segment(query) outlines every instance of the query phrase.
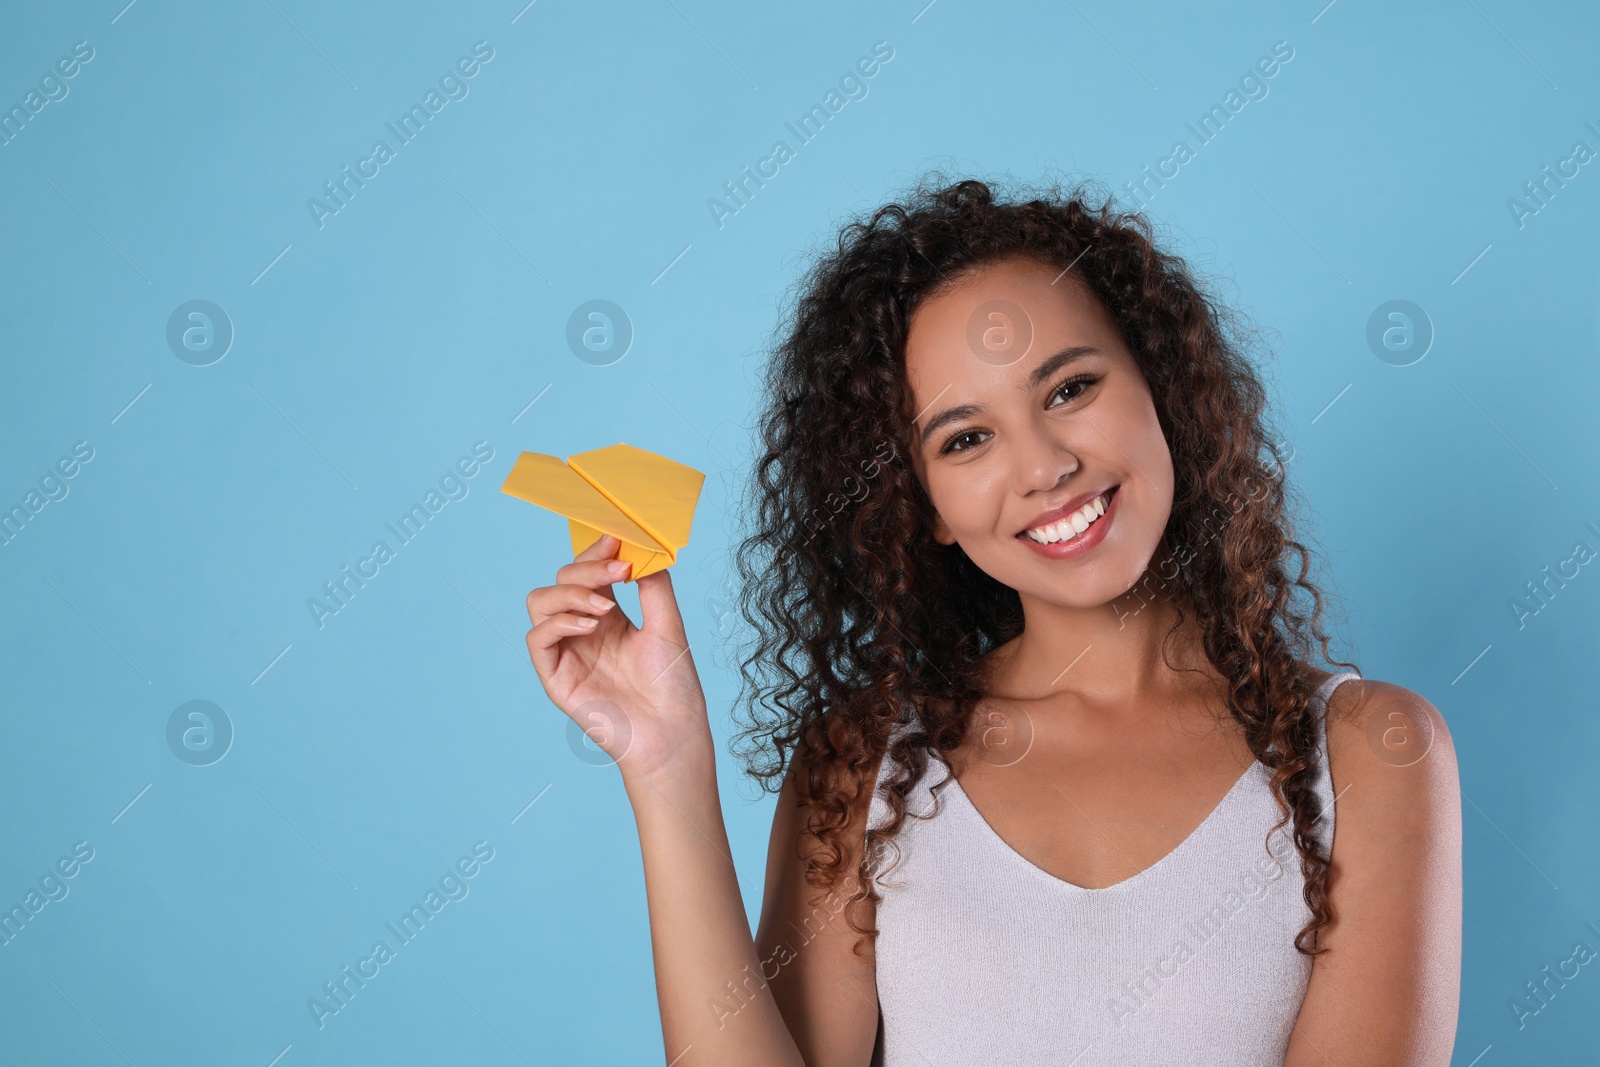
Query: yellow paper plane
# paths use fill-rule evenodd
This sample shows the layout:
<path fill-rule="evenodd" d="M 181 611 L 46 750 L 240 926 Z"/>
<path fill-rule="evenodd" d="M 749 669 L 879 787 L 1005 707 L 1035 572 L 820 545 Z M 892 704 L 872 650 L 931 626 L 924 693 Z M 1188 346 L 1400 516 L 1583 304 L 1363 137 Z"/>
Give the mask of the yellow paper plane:
<path fill-rule="evenodd" d="M 501 491 L 567 517 L 575 556 L 607 532 L 621 541 L 617 558 L 633 563 L 628 582 L 673 565 L 680 550 L 688 544 L 694 509 L 705 477 L 701 472 L 650 451 L 621 443 L 568 457 L 565 462 L 555 456 L 523 451 L 501 487 Z"/>

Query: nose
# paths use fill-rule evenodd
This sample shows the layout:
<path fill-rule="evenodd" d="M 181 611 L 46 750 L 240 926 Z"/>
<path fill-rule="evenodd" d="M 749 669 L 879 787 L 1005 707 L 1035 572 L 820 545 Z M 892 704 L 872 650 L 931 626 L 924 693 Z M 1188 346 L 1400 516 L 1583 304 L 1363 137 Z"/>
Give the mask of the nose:
<path fill-rule="evenodd" d="M 1036 491 L 1047 492 L 1057 487 L 1079 467 L 1079 462 L 1073 452 L 1045 432 L 1035 431 L 1021 438 L 1013 437 L 1012 463 L 1013 467 L 1013 488 L 1018 495 L 1025 497 Z"/>

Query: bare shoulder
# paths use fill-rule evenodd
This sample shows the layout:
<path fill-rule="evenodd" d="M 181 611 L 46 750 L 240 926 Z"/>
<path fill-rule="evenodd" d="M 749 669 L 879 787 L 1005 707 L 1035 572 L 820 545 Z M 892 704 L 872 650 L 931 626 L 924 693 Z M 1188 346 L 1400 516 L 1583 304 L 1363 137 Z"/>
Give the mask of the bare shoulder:
<path fill-rule="evenodd" d="M 1462 938 L 1462 848 L 1461 803 L 1455 748 L 1444 717 L 1429 699 L 1401 686 L 1369 679 L 1350 679 L 1336 686 L 1329 696 L 1326 720 L 1327 753 L 1333 788 L 1335 816 L 1327 898 L 1332 920 L 1319 937 L 1319 945 L 1330 950 L 1316 959 L 1285 1062 L 1286 1067 L 1319 1067 L 1334 1062 L 1382 1062 L 1447 1065 L 1456 1029 Z"/>
<path fill-rule="evenodd" d="M 1428 881 L 1421 868 L 1433 863 L 1459 865 L 1461 804 L 1458 768 L 1453 740 L 1442 712 L 1428 699 L 1405 687 L 1371 679 L 1351 679 L 1336 686 L 1329 697 L 1326 718 L 1328 761 L 1335 797 L 1334 864 L 1346 878 L 1361 872 L 1411 870 L 1419 887 Z"/>
<path fill-rule="evenodd" d="M 1325 722 L 1331 761 L 1343 753 L 1345 774 L 1370 774 L 1380 770 L 1427 766 L 1430 771 L 1456 767 L 1453 741 L 1444 716 L 1434 704 L 1421 695 L 1397 684 L 1359 677 L 1337 685 L 1329 696 Z M 1414 779 L 1432 776 L 1420 774 L 1407 777 Z"/>

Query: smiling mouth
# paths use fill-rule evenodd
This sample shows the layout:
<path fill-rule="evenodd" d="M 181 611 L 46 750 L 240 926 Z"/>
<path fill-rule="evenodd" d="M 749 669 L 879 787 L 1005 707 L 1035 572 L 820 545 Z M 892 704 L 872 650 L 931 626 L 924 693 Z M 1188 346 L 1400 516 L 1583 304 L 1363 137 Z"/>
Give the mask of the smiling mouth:
<path fill-rule="evenodd" d="M 1120 488 L 1120 484 L 1111 488 L 1069 515 L 1050 524 L 1025 530 L 1015 536 L 1019 538 L 1046 545 L 1073 541 L 1081 536 L 1103 517 L 1112 499 Z"/>

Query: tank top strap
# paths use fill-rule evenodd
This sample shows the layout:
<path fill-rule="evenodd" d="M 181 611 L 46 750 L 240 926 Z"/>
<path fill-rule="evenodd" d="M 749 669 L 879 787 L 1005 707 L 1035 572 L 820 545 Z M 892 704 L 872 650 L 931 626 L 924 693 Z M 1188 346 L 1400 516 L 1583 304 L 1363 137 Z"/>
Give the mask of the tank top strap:
<path fill-rule="evenodd" d="M 888 814 L 888 804 L 880 790 L 885 780 L 889 778 L 894 768 L 892 747 L 903 735 L 918 728 L 919 724 L 915 707 L 910 700 L 902 700 L 900 714 L 890 729 L 884 753 L 877 767 L 873 784 L 873 794 L 869 802 L 868 826 L 877 826 Z M 927 777 L 925 772 L 922 780 L 914 784 L 913 788 L 924 785 Z M 930 758 L 930 766 L 937 761 Z"/>
<path fill-rule="evenodd" d="M 1309 701 L 1309 709 L 1317 720 L 1317 736 L 1318 756 L 1325 772 L 1328 764 L 1327 739 L 1327 712 L 1334 690 L 1347 681 L 1360 679 L 1360 673 L 1353 671 L 1346 671 L 1333 674 L 1323 681 L 1313 692 Z"/>
<path fill-rule="evenodd" d="M 1337 798 L 1333 790 L 1327 738 L 1327 709 L 1334 690 L 1344 682 L 1362 677 L 1356 671 L 1346 671 L 1332 674 L 1314 690 L 1309 701 L 1309 708 L 1316 719 L 1316 753 L 1314 761 L 1315 775 L 1313 787 L 1319 801 L 1322 813 L 1313 827 L 1313 833 L 1320 841 L 1325 851 L 1331 851 L 1335 825 L 1335 806 Z"/>
<path fill-rule="evenodd" d="M 1311 703 L 1320 721 L 1325 719 L 1325 714 L 1334 689 L 1346 681 L 1361 678 L 1360 674 L 1354 670 L 1334 673 L 1321 683 L 1313 693 Z"/>

